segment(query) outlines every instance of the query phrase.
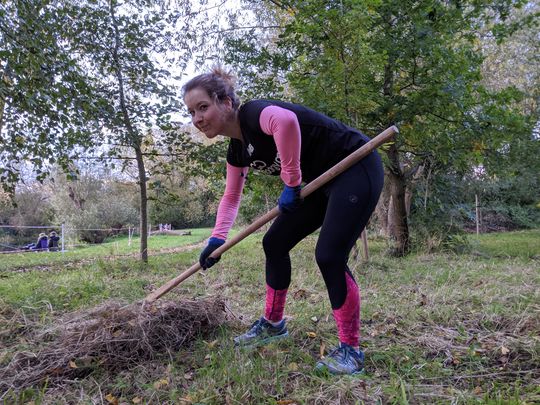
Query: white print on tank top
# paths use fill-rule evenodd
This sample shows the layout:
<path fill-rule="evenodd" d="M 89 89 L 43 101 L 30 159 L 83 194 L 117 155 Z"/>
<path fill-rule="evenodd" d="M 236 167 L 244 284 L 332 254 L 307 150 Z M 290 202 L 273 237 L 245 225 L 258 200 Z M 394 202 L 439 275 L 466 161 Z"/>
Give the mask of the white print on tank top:
<path fill-rule="evenodd" d="M 271 165 L 267 165 L 267 163 L 261 160 L 254 160 L 250 165 L 253 169 L 261 171 L 269 175 L 279 174 L 281 170 L 281 160 L 279 154 L 279 153 L 277 153 L 274 161 Z"/>

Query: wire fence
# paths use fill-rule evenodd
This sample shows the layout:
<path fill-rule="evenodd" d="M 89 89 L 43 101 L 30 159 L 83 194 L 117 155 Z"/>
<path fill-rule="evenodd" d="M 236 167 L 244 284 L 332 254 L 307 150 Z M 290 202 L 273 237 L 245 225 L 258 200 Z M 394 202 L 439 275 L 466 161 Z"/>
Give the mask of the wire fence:
<path fill-rule="evenodd" d="M 133 242 L 133 238 L 140 235 L 139 227 L 131 226 L 119 228 L 78 228 L 67 226 L 64 224 L 52 224 L 50 225 L 0 225 L 0 254 L 52 251 L 64 253 L 69 250 L 98 245 L 112 237 L 127 236 L 127 242 L 123 241 L 129 248 Z M 154 227 L 149 226 L 149 235 L 168 232 L 173 230 L 170 224 L 160 224 Z"/>

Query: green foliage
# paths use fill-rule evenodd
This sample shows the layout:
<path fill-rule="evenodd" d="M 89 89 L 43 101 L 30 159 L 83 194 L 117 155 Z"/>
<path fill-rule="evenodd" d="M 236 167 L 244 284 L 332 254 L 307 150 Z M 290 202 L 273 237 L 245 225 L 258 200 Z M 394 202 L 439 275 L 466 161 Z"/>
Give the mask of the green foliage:
<path fill-rule="evenodd" d="M 248 176 L 240 210 L 240 220 L 245 223 L 250 223 L 277 205 L 277 201 L 282 190 L 283 184 L 279 177 L 262 175 L 252 170 Z"/>
<path fill-rule="evenodd" d="M 59 35 L 72 21 L 58 2 L 31 0 L 33 1 L 2 2 L 0 6 L 0 55 L 0 140 L 2 147 L 0 154 L 2 187 L 12 192 L 20 176 L 20 163 L 29 162 L 36 168 L 38 180 L 46 177 L 45 167 L 47 163 L 57 163 L 67 170 L 69 161 L 75 157 L 85 148 L 91 148 L 99 134 L 100 128 L 98 121 L 106 106 L 103 99 L 97 95 L 88 81 L 83 67 L 76 63 L 75 56 L 67 43 Z"/>
<path fill-rule="evenodd" d="M 145 146 L 145 138 L 152 127 L 171 130 L 171 115 L 179 110 L 178 89 L 173 86 L 173 68 L 177 71 L 185 68 L 196 44 L 195 20 L 205 13 L 191 10 L 191 1 L 181 1 L 170 3 L 139 0 L 127 3 L 114 0 L 85 2 L 75 1 L 55 2 L 33 0 L 20 2 L 4 2 L 0 7 L 0 34 L 3 46 L 0 68 L 0 138 L 5 146 L 0 153 L 2 185 L 13 191 L 19 175 L 19 162 L 29 161 L 42 181 L 47 175 L 46 164 L 59 164 L 65 171 L 69 171 L 69 163 L 80 154 L 87 153 L 102 158 L 102 162 L 120 161 L 123 169 L 135 168 L 140 188 L 140 209 L 142 234 L 146 235 L 147 218 L 146 167 L 158 154 L 151 144 Z M 141 241 L 141 257 L 145 260 L 146 244 L 144 236 Z"/>
<path fill-rule="evenodd" d="M 21 188 L 15 195 L 8 205 L 4 206 L 4 210 L 0 213 L 0 218 L 4 224 L 16 226 L 40 226 L 49 225 L 54 222 L 54 209 L 46 195 L 45 196 L 39 188 Z"/>
<path fill-rule="evenodd" d="M 64 223 L 68 229 L 78 229 L 70 236 L 90 243 L 101 243 L 108 235 L 115 233 L 109 229 L 118 229 L 136 226 L 139 220 L 139 210 L 136 185 L 128 183 L 122 183 L 102 174 L 99 178 L 90 173 L 82 174 L 77 180 L 70 180 L 62 174 L 58 172 L 54 182 L 49 184 L 50 190 L 50 201 L 55 211 L 55 217 L 56 223 Z"/>
<path fill-rule="evenodd" d="M 51 229 L 41 229 L 23 228 L 27 226 L 50 226 L 56 224 L 55 219 L 55 211 L 48 197 L 37 187 L 30 187 L 26 188 L 20 187 L 16 194 L 5 200 L 0 206 L 0 224 L 4 225 L 8 225 L 22 228 L 0 228 L 0 243 L 7 246 L 0 247 L 0 250 L 12 250 L 6 247 L 16 248 L 20 248 L 32 242 L 36 242 L 38 238 L 38 234 L 42 232 L 48 233 Z"/>
<path fill-rule="evenodd" d="M 444 2 L 422 1 L 413 4 L 393 0 L 324 2 L 320 0 L 273 2 L 269 6 L 278 16 L 273 20 L 279 25 L 268 43 L 261 43 L 256 36 L 237 36 L 229 42 L 229 60 L 248 81 L 246 93 L 256 96 L 278 95 L 310 106 L 373 135 L 395 123 L 401 131 L 394 144 L 385 151 L 387 169 L 396 175 L 390 177 L 396 189 L 417 190 L 415 173 L 427 164 L 432 166 L 431 178 L 441 176 L 441 183 L 448 168 L 462 172 L 482 162 L 488 168 L 499 165 L 502 157 L 506 162 L 519 160 L 527 150 L 513 144 L 538 147 L 531 135 L 538 116 L 529 116 L 520 106 L 524 94 L 512 87 L 486 90 L 482 84 L 483 44 L 480 32 L 494 32 L 500 42 L 515 32 L 521 20 L 523 29 L 534 26 L 535 14 L 531 11 L 511 20 L 506 19 L 524 5 L 525 1 L 488 1 Z M 439 230 L 452 228 L 454 224 L 446 222 Z M 408 226 L 400 216 L 394 220 Z M 394 195 L 394 199 L 404 198 L 402 193 Z M 260 69 L 253 69 L 254 62 Z"/>
<path fill-rule="evenodd" d="M 416 250 L 428 252 L 443 250 L 462 252 L 468 250 L 468 243 L 463 233 L 471 218 L 474 220 L 474 210 L 471 214 L 471 207 L 463 203 L 465 184 L 460 180 L 461 176 L 449 169 L 448 173 L 429 179 L 417 180 L 412 200 L 409 218 L 412 232 L 412 236 Z"/>
<path fill-rule="evenodd" d="M 151 223 L 155 224 L 159 223 L 170 224 L 176 229 L 211 225 L 211 221 L 216 210 L 216 195 L 211 191 L 207 189 L 205 182 L 197 178 L 187 178 L 181 179 L 176 179 L 169 184 L 156 180 L 150 184 L 150 190 L 152 195 L 149 208 L 149 216 Z"/>

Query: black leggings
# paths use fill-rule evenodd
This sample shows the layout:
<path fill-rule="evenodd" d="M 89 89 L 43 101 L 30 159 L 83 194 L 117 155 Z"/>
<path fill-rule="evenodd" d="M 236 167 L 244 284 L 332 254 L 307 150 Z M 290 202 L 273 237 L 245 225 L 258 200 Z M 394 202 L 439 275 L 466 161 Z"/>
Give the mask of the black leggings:
<path fill-rule="evenodd" d="M 383 186 L 384 176 L 381 160 L 377 152 L 373 152 L 367 157 L 344 172 L 327 184 L 307 197 L 301 206 L 291 213 L 279 215 L 263 238 L 263 245 L 266 257 L 266 283 L 275 290 L 282 290 L 288 288 L 291 280 L 291 263 L 289 253 L 294 246 L 307 236 L 321 227 L 315 253 L 317 263 L 322 273 L 333 309 L 339 309 L 345 301 L 347 292 L 345 272 L 350 272 L 347 263 L 350 252 L 366 225 L 377 203 Z"/>

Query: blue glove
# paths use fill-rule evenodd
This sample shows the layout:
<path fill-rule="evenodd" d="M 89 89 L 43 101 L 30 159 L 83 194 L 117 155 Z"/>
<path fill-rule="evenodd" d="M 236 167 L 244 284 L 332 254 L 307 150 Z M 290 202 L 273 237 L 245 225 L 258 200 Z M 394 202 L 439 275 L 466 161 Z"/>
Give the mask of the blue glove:
<path fill-rule="evenodd" d="M 279 210 L 283 213 L 288 213 L 293 211 L 299 207 L 303 200 L 300 195 L 301 189 L 300 185 L 292 187 L 285 185 L 281 195 L 278 200 Z"/>
<path fill-rule="evenodd" d="M 220 261 L 220 256 L 216 258 L 209 257 L 214 251 L 225 243 L 225 240 L 214 237 L 210 237 L 207 245 L 200 255 L 199 262 L 202 268 L 205 270 L 211 267 L 215 264 Z"/>

